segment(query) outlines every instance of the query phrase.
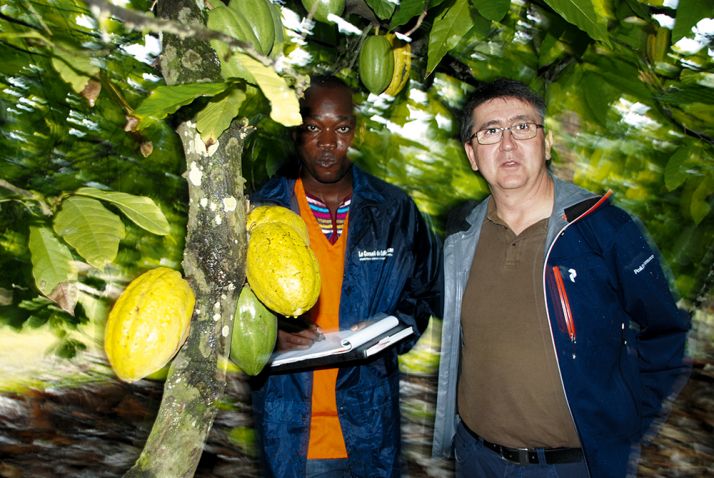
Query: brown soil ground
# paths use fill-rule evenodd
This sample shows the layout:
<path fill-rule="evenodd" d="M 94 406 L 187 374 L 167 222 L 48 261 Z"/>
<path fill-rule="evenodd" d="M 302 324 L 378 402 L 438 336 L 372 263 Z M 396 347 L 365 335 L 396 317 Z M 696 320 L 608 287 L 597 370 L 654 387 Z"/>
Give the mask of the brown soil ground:
<path fill-rule="evenodd" d="M 59 388 L 16 395 L 10 394 L 0 395 L 0 478 L 53 478 L 61 476 L 96 478 L 121 476 L 135 461 L 149 432 L 159 404 L 162 390 L 160 382 L 141 381 L 135 385 L 113 382 L 66 389 Z M 700 478 L 714 475 L 714 346 L 708 340 L 703 351 L 701 346 L 690 379 L 674 403 L 668 419 L 651 443 L 643 447 L 638 477 Z M 205 447 L 196 477 L 261 477 L 262 473 L 249 447 L 239 447 L 230 432 L 237 429 L 250 430 L 251 425 L 248 386 L 235 378 L 229 382 L 226 396 L 230 402 L 227 410 L 219 412 Z M 402 384 L 405 477 L 452 477 L 452 463 L 429 457 L 434 397 L 434 378 L 406 375 Z"/>

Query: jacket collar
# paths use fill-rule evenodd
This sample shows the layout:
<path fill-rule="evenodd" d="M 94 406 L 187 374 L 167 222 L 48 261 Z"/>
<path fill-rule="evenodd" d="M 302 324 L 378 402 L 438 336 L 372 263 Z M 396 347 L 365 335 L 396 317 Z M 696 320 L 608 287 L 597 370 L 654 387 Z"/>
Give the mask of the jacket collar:
<path fill-rule="evenodd" d="M 553 227 L 559 230 L 567 224 L 590 212 L 601 205 L 609 197 L 611 192 L 601 197 L 570 182 L 562 180 L 555 176 L 550 174 L 554 184 L 554 207 L 549 222 L 549 229 Z M 465 231 L 473 227 L 480 227 L 486 212 L 488 203 L 493 198 L 490 194 L 477 206 L 471 210 L 465 218 L 461 220 L 456 219 L 457 226 L 455 230 Z"/>
<path fill-rule="evenodd" d="M 382 204 L 386 199 L 382 191 L 375 186 L 379 183 L 376 181 L 370 180 L 370 175 L 355 165 L 352 166 L 353 174 L 353 197 L 357 197 L 360 203 L 366 205 Z"/>
<path fill-rule="evenodd" d="M 554 183 L 555 193 L 554 205 L 552 213 L 549 220 L 546 241 L 546 250 L 554 241 L 557 236 L 566 226 L 584 215 L 585 212 L 589 213 L 594 209 L 593 205 L 600 206 L 599 197 L 594 194 L 570 182 L 562 180 L 552 175 Z"/>
<path fill-rule="evenodd" d="M 599 197 L 593 193 L 582 188 L 570 182 L 562 180 L 552 175 L 551 174 L 554 184 L 554 205 L 551 217 L 551 221 L 558 221 L 562 223 L 571 222 L 576 219 L 583 213 L 589 209 L 593 204 L 598 202 Z"/>
<path fill-rule="evenodd" d="M 357 166 L 352 164 L 353 184 L 353 204 L 369 206 L 383 204 L 386 200 L 383 191 L 377 186 L 382 183 L 375 180 L 367 173 Z M 281 176 L 272 179 L 256 194 L 255 199 L 256 203 L 260 203 L 266 201 L 272 202 L 295 209 L 296 203 L 294 196 L 294 191 L 295 179 Z"/>

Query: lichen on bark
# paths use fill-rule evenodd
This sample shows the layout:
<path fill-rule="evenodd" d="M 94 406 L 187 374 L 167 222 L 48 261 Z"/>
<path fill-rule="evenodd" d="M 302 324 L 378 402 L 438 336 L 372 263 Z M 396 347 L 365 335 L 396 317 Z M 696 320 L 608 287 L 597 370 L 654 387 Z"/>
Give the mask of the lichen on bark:
<path fill-rule="evenodd" d="M 161 68 L 165 81 L 169 84 L 203 82 L 215 80 L 220 81 L 220 63 L 214 51 L 206 41 L 198 40 L 192 37 L 182 38 L 166 34 L 163 37 L 164 48 L 160 60 Z M 205 24 L 204 2 L 188 0 L 158 1 L 156 11 L 158 16 L 176 21 L 183 24 L 194 24 L 201 25 Z M 184 64 L 183 57 L 190 51 L 190 60 Z"/>

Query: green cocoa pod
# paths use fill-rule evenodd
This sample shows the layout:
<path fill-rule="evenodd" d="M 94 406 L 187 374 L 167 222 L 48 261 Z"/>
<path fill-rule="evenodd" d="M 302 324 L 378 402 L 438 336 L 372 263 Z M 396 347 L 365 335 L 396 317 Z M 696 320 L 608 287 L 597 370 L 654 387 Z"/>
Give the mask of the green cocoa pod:
<path fill-rule="evenodd" d="M 230 352 L 230 358 L 242 371 L 251 376 L 255 376 L 264 368 L 274 349 L 277 336 L 277 317 L 260 302 L 247 284 L 245 284 L 238 299 L 234 316 Z"/>
<path fill-rule="evenodd" d="M 283 26 L 281 18 L 281 8 L 278 4 L 270 3 L 270 7 L 273 21 L 274 37 L 275 35 L 273 46 L 271 53 L 282 51 L 282 47 L 285 40 L 284 35 Z"/>
<path fill-rule="evenodd" d="M 271 11 L 271 4 L 269 0 L 231 0 L 228 7 L 244 18 L 257 41 L 253 45 L 262 55 L 268 55 L 272 49 L 275 39 L 275 30 L 273 14 Z"/>
<path fill-rule="evenodd" d="M 384 36 L 377 35 L 368 37 L 364 42 L 359 57 L 359 68 L 360 78 L 362 82 L 369 91 L 374 94 L 381 94 L 391 82 L 394 69 L 394 57 L 391 45 L 388 39 Z"/>
<path fill-rule="evenodd" d="M 345 0 L 302 0 L 302 3 L 308 14 L 312 14 L 315 20 L 325 23 L 330 23 L 327 17 L 330 14 L 341 16 L 345 8 Z"/>
<path fill-rule="evenodd" d="M 219 31 L 251 45 L 257 48 L 258 41 L 247 19 L 233 9 L 224 6 L 220 6 L 213 9 L 208 12 L 207 26 L 211 29 Z"/>

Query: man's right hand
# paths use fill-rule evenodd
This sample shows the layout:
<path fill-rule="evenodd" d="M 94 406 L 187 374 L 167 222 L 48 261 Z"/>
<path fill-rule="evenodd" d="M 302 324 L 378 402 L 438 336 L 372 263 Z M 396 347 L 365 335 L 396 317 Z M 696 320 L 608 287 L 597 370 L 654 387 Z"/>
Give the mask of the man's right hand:
<path fill-rule="evenodd" d="M 288 332 L 280 329 L 278 330 L 277 347 L 277 351 L 283 351 L 297 349 L 305 349 L 311 346 L 316 341 L 323 340 L 323 334 L 317 326 L 311 325 L 310 327 L 296 332 Z"/>

